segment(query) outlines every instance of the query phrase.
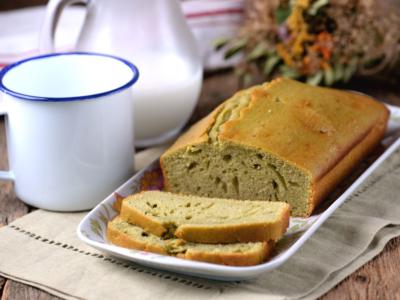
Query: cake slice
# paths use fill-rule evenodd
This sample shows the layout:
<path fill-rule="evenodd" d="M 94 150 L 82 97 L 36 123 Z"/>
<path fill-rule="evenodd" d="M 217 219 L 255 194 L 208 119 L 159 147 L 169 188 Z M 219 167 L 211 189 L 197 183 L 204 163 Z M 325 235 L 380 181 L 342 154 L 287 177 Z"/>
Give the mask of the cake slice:
<path fill-rule="evenodd" d="M 180 195 L 158 191 L 146 191 L 128 197 L 123 200 L 120 214 L 121 218 L 131 224 L 142 227 L 145 231 L 163 238 L 177 237 L 187 241 L 202 243 L 228 243 L 278 240 L 285 232 L 289 223 L 290 208 L 288 204 L 281 202 L 245 201 Z"/>
<path fill-rule="evenodd" d="M 266 260 L 271 252 L 273 242 L 238 243 L 232 244 L 202 244 L 186 242 L 180 239 L 162 239 L 159 237 L 148 233 L 139 227 L 128 223 L 118 216 L 113 220 L 108 223 L 107 230 L 107 237 L 109 242 L 116 245 L 127 248 L 140 250 L 175 256 L 180 258 L 226 265 L 237 266 L 247 266 L 259 264 Z"/>
<path fill-rule="evenodd" d="M 253 200 L 282 201 L 290 204 L 292 216 L 309 216 L 326 195 L 376 146 L 384 135 L 389 113 L 384 105 L 365 95 L 332 89 L 312 86 L 289 79 L 280 78 L 267 83 L 238 92 L 193 126 L 176 141 L 174 145 L 161 156 L 160 162 L 164 177 L 166 190 L 175 193 L 212 197 Z"/>

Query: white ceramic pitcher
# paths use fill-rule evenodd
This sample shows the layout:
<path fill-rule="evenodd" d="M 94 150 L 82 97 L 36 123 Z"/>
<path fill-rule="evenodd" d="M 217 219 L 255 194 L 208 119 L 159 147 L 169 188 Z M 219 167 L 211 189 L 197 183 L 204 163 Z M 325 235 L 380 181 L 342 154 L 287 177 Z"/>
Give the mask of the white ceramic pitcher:
<path fill-rule="evenodd" d="M 135 105 L 135 146 L 148 146 L 161 143 L 174 137 L 182 128 L 189 118 L 197 102 L 201 86 L 202 76 L 202 64 L 195 40 L 186 22 L 178 0 L 50 0 L 47 9 L 40 40 L 40 48 L 43 53 L 52 52 L 54 48 L 54 37 L 58 20 L 64 8 L 68 5 L 76 3 L 84 3 L 87 7 L 87 15 L 76 46 L 78 51 L 92 51 L 117 55 L 131 61 L 137 65 L 141 73 L 140 79 L 133 88 Z"/>

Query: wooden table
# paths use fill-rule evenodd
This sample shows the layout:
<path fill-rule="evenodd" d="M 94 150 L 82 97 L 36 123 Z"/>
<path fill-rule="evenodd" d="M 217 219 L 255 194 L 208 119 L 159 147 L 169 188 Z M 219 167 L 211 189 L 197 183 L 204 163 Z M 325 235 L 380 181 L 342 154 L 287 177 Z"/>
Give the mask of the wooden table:
<path fill-rule="evenodd" d="M 355 272 L 320 299 L 393 299 L 400 296 L 400 278 L 398 269 L 400 264 L 400 237 L 394 239 L 387 244 L 383 252 L 373 260 Z M 237 81 L 229 70 L 217 73 L 206 75 L 200 100 L 190 122 L 193 122 L 206 114 L 219 103 L 231 95 L 237 88 Z M 0 182 L 0 227 L 5 225 L 35 209 L 27 206 L 16 197 L 13 191 L 11 182 Z M 362 91 L 392 104 L 400 106 L 400 86 L 375 81 L 357 80 L 345 88 Z M 0 277 L 0 300 L 20 299 L 57 299 L 57 298 L 41 290 L 10 280 Z M 6 145 L 4 129 L 4 119 L 0 119 L 0 169 L 7 169 Z"/>

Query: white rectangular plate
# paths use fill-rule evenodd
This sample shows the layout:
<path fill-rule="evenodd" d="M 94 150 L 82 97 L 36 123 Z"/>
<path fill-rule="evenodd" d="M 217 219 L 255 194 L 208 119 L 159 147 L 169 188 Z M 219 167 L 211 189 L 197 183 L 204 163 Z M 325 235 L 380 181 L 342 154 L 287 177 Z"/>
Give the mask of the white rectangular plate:
<path fill-rule="evenodd" d="M 317 213 L 307 218 L 291 218 L 289 227 L 286 233 L 277 245 L 275 255 L 268 261 L 259 265 L 247 267 L 236 267 L 219 265 L 181 259 L 170 256 L 161 255 L 148 252 L 127 249 L 110 244 L 107 240 L 105 235 L 107 222 L 115 217 L 117 213 L 112 206 L 116 199 L 116 193 L 124 197 L 138 192 L 143 189 L 159 189 L 162 185 L 158 160 L 139 172 L 125 183 L 93 209 L 80 223 L 77 230 L 77 234 L 82 241 L 101 251 L 145 266 L 195 276 L 226 281 L 251 279 L 262 273 L 276 268 L 282 264 L 300 248 L 324 222 L 352 193 L 384 160 L 400 146 L 400 140 L 398 136 L 400 129 L 400 107 L 388 106 L 391 112 L 388 129 L 383 143 L 387 148 L 359 177 L 338 196 L 334 193 L 330 198 Z"/>

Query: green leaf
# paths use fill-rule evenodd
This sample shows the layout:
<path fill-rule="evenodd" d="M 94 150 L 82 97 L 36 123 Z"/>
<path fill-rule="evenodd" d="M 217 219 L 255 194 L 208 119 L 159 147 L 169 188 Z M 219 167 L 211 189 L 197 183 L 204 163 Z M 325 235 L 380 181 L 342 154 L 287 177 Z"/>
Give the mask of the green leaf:
<path fill-rule="evenodd" d="M 375 67 L 381 63 L 385 56 L 386 55 L 381 55 L 379 56 L 374 58 L 367 61 L 363 64 L 363 67 L 367 69 Z"/>
<path fill-rule="evenodd" d="M 329 4 L 329 0 L 317 0 L 309 7 L 308 12 L 310 15 L 315 16 L 320 8 L 328 4 Z"/>
<path fill-rule="evenodd" d="M 252 61 L 257 59 L 268 54 L 266 43 L 262 41 L 263 42 L 258 43 L 256 47 L 251 51 L 247 57 L 248 62 L 249 61 Z"/>
<path fill-rule="evenodd" d="M 234 74 L 239 77 L 240 77 L 244 76 L 245 70 L 246 69 L 238 67 L 234 69 Z"/>
<path fill-rule="evenodd" d="M 246 87 L 250 86 L 252 82 L 252 75 L 248 73 L 246 73 L 243 77 L 243 85 Z"/>
<path fill-rule="evenodd" d="M 335 82 L 335 75 L 333 69 L 329 67 L 324 70 L 324 81 L 325 85 L 330 86 Z"/>
<path fill-rule="evenodd" d="M 283 77 L 294 79 L 295 79 L 301 76 L 300 75 L 297 70 L 291 68 L 285 65 L 283 65 L 280 67 L 280 71 Z"/>
<path fill-rule="evenodd" d="M 267 58 L 264 65 L 263 72 L 267 77 L 270 73 L 271 73 L 274 68 L 280 61 L 281 60 L 279 56 L 275 54 Z"/>
<path fill-rule="evenodd" d="M 355 73 L 357 70 L 357 62 L 358 62 L 357 58 L 353 58 L 349 63 L 349 64 L 345 66 L 344 70 L 343 79 L 344 82 L 348 82 Z"/>
<path fill-rule="evenodd" d="M 308 77 L 306 82 L 311 85 L 315 85 L 313 86 L 319 85 L 320 81 L 321 82 L 323 78 L 323 72 L 321 71 L 319 71 L 313 75 L 309 77 Z"/>
<path fill-rule="evenodd" d="M 213 41 L 213 46 L 216 51 L 220 50 L 222 48 L 229 43 L 230 40 L 227 38 L 218 38 Z"/>
<path fill-rule="evenodd" d="M 247 39 L 240 39 L 236 41 L 235 41 L 232 45 L 225 53 L 224 58 L 227 59 L 231 58 L 233 56 L 243 49 L 246 45 L 247 41 Z"/>
<path fill-rule="evenodd" d="M 339 81 L 343 79 L 344 73 L 344 68 L 342 64 L 338 63 L 336 65 L 335 63 L 334 70 L 334 74 L 335 78 L 334 79 L 335 81 Z"/>
<path fill-rule="evenodd" d="M 288 6 L 280 6 L 276 9 L 275 14 L 275 21 L 279 24 L 283 23 L 289 16 L 291 12 L 291 8 Z"/>

